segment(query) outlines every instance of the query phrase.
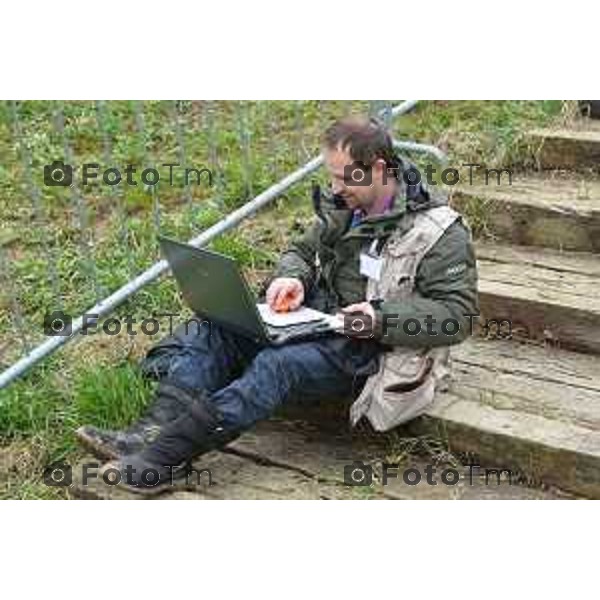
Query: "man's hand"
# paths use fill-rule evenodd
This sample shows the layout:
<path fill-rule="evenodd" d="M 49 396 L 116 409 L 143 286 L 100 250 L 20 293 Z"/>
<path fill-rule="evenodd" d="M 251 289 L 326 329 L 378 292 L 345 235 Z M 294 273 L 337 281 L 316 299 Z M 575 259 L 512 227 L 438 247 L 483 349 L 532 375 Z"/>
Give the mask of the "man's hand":
<path fill-rule="evenodd" d="M 369 302 L 362 302 L 349 305 L 341 309 L 341 316 L 344 321 L 344 333 L 350 337 L 363 338 L 372 338 L 375 324 L 375 310 Z"/>
<path fill-rule="evenodd" d="M 279 312 L 288 310 L 291 311 L 298 309 L 303 303 L 305 294 L 303 284 L 298 278 L 289 278 L 281 277 L 272 281 L 266 293 L 266 299 L 269 306 L 272 310 Z"/>

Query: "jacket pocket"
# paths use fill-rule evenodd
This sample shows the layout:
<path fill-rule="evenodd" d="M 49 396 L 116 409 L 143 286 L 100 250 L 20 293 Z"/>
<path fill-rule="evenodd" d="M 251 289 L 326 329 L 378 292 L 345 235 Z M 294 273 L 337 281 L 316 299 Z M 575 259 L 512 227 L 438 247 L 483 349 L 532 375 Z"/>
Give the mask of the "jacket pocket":
<path fill-rule="evenodd" d="M 380 297 L 384 297 L 388 300 L 396 300 L 401 299 L 411 294 L 415 287 L 415 279 L 419 258 L 418 254 L 414 253 L 398 252 L 396 255 L 395 250 L 390 249 L 384 263 L 381 278 L 378 284 Z"/>
<path fill-rule="evenodd" d="M 386 431 L 411 420 L 422 414 L 432 404 L 435 394 L 435 380 L 433 374 L 434 361 L 432 357 L 424 355 L 390 353 L 386 355 L 378 381 L 372 390 L 372 400 L 366 414 L 376 431 Z"/>
<path fill-rule="evenodd" d="M 412 391 L 416 389 L 422 385 L 430 374 L 432 370 L 434 362 L 430 356 L 416 357 L 412 360 L 400 361 L 400 365 L 395 365 L 393 360 L 390 360 L 384 375 L 383 387 L 383 392 L 402 393 Z"/>

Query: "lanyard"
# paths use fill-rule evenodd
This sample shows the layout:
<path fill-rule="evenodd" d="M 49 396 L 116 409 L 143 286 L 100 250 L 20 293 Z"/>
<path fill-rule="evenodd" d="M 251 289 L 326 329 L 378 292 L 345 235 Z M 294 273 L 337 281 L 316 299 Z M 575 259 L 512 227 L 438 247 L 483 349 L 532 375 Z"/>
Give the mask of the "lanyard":
<path fill-rule="evenodd" d="M 368 252 L 369 255 L 373 256 L 377 256 L 377 245 L 380 239 L 376 238 L 372 241 L 372 243 Z"/>

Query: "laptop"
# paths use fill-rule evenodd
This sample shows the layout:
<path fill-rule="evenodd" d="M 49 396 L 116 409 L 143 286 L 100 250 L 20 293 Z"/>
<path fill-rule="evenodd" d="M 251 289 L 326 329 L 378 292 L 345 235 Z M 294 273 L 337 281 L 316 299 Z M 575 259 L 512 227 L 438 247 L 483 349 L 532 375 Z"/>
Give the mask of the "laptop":
<path fill-rule="evenodd" d="M 219 253 L 159 236 L 161 249 L 170 266 L 187 304 L 199 316 L 265 344 L 279 345 L 290 341 L 311 338 L 325 334 L 342 333 L 343 323 L 339 317 L 305 307 L 286 313 L 277 313 L 266 304 L 258 304 L 244 276 L 235 260 Z"/>

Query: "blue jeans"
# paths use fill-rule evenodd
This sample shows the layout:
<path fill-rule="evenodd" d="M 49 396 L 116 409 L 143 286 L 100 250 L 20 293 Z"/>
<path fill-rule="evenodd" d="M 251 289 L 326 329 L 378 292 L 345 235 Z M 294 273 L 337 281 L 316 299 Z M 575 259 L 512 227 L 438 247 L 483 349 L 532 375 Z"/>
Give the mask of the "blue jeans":
<path fill-rule="evenodd" d="M 191 389 L 204 390 L 210 394 L 211 401 L 223 418 L 223 426 L 228 429 L 243 430 L 260 420 L 268 418 L 279 407 L 288 402 L 332 402 L 357 396 L 369 375 L 377 371 L 381 345 L 373 339 L 351 339 L 338 334 L 331 334 L 307 341 L 299 341 L 279 346 L 265 346 L 213 323 L 200 326 L 192 324 L 180 326 L 169 336 L 151 349 L 142 364 L 143 371 L 150 376 Z"/>

